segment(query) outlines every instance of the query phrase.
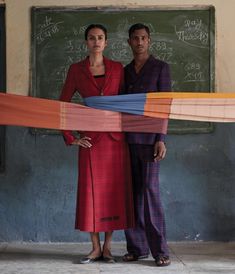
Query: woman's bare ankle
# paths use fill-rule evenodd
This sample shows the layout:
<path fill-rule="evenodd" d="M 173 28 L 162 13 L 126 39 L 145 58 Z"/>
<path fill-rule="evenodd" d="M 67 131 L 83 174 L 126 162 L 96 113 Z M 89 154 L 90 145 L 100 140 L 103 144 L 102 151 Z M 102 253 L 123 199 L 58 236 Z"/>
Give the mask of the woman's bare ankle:
<path fill-rule="evenodd" d="M 96 258 L 101 256 L 102 254 L 101 248 L 97 248 L 95 249 L 94 249 L 89 253 L 87 257 L 92 258 Z"/>
<path fill-rule="evenodd" d="M 102 252 L 104 257 L 111 257 L 112 256 L 111 251 L 111 247 L 109 247 L 103 246 L 103 251 Z"/>

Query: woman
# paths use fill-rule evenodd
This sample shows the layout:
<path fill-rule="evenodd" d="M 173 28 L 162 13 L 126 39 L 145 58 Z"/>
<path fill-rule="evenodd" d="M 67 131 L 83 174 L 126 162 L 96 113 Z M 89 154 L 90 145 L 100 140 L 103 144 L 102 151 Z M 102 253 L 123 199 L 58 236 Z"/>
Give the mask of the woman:
<path fill-rule="evenodd" d="M 63 132 L 66 144 L 79 146 L 79 176 L 77 201 L 76 220 L 75 228 L 84 231 L 90 232 L 92 244 L 92 251 L 85 257 L 81 259 L 81 263 L 89 263 L 101 259 L 101 258 L 108 262 L 115 262 L 111 254 L 111 241 L 113 230 L 132 228 L 134 222 L 130 171 L 128 150 L 125 142 L 123 133 L 112 132 L 108 133 L 104 132 L 84 132 L 80 133 L 80 138 L 76 138 L 70 131 Z M 109 60 L 103 56 L 103 52 L 107 44 L 107 31 L 104 26 L 97 24 L 92 24 L 85 30 L 85 40 L 89 51 L 89 55 L 85 60 L 71 65 L 61 95 L 61 100 L 69 102 L 76 91 L 83 97 L 98 96 L 117 95 L 122 84 L 123 74 L 123 69 L 120 63 Z M 100 243 L 99 232 L 105 232 L 104 243 L 102 248 Z"/>

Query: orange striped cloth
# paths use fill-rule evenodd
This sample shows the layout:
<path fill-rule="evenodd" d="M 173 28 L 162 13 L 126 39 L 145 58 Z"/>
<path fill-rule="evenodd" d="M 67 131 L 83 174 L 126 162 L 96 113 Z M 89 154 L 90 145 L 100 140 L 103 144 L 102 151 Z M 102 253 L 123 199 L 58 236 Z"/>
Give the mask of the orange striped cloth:
<path fill-rule="evenodd" d="M 153 132 L 166 133 L 167 129 L 168 119 L 175 119 L 199 121 L 222 122 L 235 122 L 235 93 L 223 93 L 165 92 L 152 92 L 144 94 L 139 94 L 112 96 L 89 97 L 84 100 L 88 106 L 58 101 L 11 94 L 0 93 L 0 124 L 43 128 L 65 130 L 92 131 L 96 131 L 119 132 L 123 131 L 136 132 Z"/>
<path fill-rule="evenodd" d="M 0 93 L 0 125 L 10 125 L 31 127 L 51 129 L 66 130 L 91 131 L 122 132 L 122 131 L 135 132 L 152 132 L 167 133 L 167 120 L 163 119 L 147 117 L 143 116 L 126 114 L 112 111 L 100 110 L 77 104 L 45 99 L 31 97 L 11 94 Z"/>

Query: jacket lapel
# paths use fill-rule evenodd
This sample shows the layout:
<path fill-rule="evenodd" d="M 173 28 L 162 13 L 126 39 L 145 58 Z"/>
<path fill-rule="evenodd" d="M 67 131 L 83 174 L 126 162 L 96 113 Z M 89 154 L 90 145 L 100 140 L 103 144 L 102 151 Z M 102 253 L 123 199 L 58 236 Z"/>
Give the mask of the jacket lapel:
<path fill-rule="evenodd" d="M 138 75 L 138 78 L 141 78 L 145 76 L 143 75 L 147 72 L 151 71 L 152 61 L 153 58 L 151 54 L 148 59 L 147 59 L 145 63 L 137 75 Z"/>
<path fill-rule="evenodd" d="M 89 61 L 89 57 L 88 57 L 83 61 L 81 62 L 83 62 L 82 65 L 83 72 L 85 76 L 86 77 L 87 77 L 90 83 L 94 85 L 97 89 L 99 89 L 94 77 L 93 76 L 91 73 L 90 68 L 89 70 L 90 65 Z"/>
<path fill-rule="evenodd" d="M 109 90 L 106 88 L 108 87 L 110 82 L 110 78 L 112 73 L 113 68 L 112 61 L 108 59 L 105 57 L 104 57 L 105 73 L 105 79 L 103 89 L 104 94 L 105 94 L 109 95 L 107 93 Z"/>

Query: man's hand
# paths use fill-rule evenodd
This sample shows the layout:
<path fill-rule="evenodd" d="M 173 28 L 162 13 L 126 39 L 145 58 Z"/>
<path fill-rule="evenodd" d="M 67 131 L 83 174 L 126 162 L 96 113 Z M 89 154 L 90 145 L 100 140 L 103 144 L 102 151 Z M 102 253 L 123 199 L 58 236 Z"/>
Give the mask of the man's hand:
<path fill-rule="evenodd" d="M 166 154 L 166 148 L 165 143 L 161 141 L 157 141 L 154 146 L 154 160 L 155 162 L 164 159 L 164 158 Z"/>

